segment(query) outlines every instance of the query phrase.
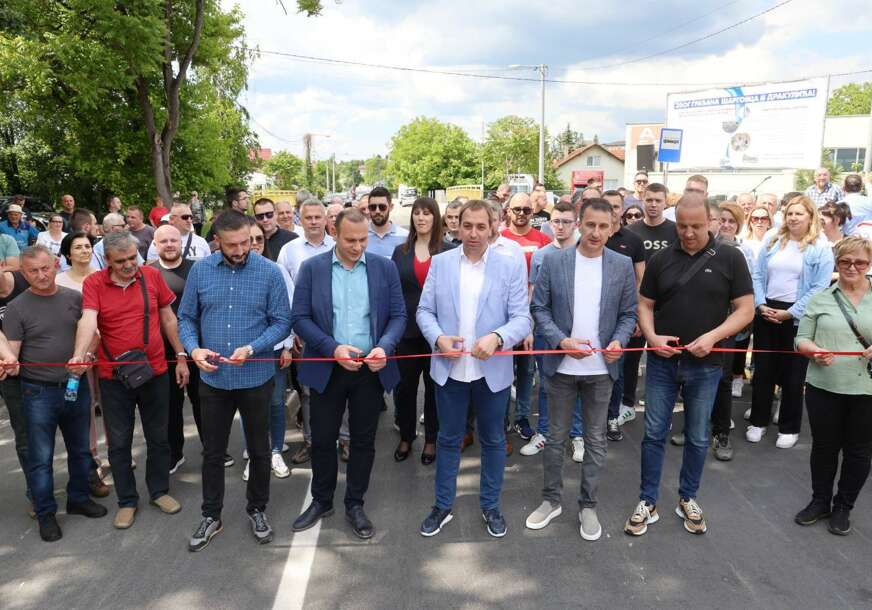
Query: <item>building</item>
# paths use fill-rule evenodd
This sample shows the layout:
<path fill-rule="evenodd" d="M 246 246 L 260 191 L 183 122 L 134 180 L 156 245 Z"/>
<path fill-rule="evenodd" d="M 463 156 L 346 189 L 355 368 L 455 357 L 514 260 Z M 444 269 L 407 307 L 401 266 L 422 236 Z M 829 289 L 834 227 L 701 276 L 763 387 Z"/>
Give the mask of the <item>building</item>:
<path fill-rule="evenodd" d="M 678 171 L 670 169 L 666 181 L 669 191 L 682 191 L 688 175 L 700 173 L 709 179 L 709 194 L 730 197 L 743 192 L 771 192 L 780 195 L 794 190 L 797 169 L 815 169 L 813 168 L 756 168 L 752 169 L 684 168 Z M 872 115 L 826 117 L 824 123 L 823 146 L 822 157 L 831 160 L 843 172 L 862 170 L 865 156 L 872 153 L 868 148 L 872 126 Z M 663 123 L 626 124 L 625 133 L 626 141 L 624 170 L 622 185 L 632 188 L 634 174 L 641 169 L 648 171 L 650 182 L 664 182 L 664 173 L 660 163 L 656 161 L 657 148 Z"/>
<path fill-rule="evenodd" d="M 556 172 L 561 181 L 569 192 L 574 191 L 578 186 L 586 185 L 589 178 L 594 177 L 601 181 L 605 190 L 615 189 L 622 185 L 623 177 L 625 173 L 624 152 L 624 146 L 615 144 L 600 144 L 595 141 L 571 152 L 561 159 L 555 162 Z"/>

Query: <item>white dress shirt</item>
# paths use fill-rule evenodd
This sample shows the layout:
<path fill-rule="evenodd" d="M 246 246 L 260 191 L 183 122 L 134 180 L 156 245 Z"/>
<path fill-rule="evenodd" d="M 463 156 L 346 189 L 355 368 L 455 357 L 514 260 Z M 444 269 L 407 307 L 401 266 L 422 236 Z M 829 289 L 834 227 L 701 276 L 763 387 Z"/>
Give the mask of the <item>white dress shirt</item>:
<path fill-rule="evenodd" d="M 471 351 L 477 339 L 476 332 L 476 323 L 479 301 L 482 295 L 487 257 L 490 251 L 489 246 L 479 261 L 475 263 L 471 262 L 463 252 L 460 257 L 459 290 L 459 328 L 458 335 L 464 338 L 463 351 Z M 469 355 L 463 355 L 454 362 L 448 377 L 460 382 L 471 382 L 484 377 L 479 360 Z"/>
<path fill-rule="evenodd" d="M 599 328 L 602 282 L 602 256 L 590 258 L 584 256 L 576 250 L 576 260 L 574 280 L 574 296 L 572 338 L 590 341 L 590 346 L 593 350 L 602 348 L 599 336 Z M 603 375 L 609 373 L 602 352 L 598 352 L 581 359 L 575 359 L 568 355 L 564 356 L 557 370 L 559 373 L 576 376 Z"/>
<path fill-rule="evenodd" d="M 319 243 L 312 243 L 307 240 L 303 234 L 302 238 L 291 241 L 284 245 L 277 256 L 276 263 L 288 271 L 291 279 L 295 284 L 298 272 L 300 267 L 304 261 L 313 256 L 329 251 L 334 247 L 335 243 L 334 239 L 330 236 L 325 234 L 324 239 Z"/>

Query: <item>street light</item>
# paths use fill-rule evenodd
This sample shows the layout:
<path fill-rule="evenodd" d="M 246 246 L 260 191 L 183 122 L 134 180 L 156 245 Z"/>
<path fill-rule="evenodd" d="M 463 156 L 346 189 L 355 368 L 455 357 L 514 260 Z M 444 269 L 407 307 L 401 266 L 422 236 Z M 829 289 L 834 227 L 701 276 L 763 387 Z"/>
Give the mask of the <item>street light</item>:
<path fill-rule="evenodd" d="M 533 69 L 540 73 L 540 93 L 541 99 L 540 120 L 539 137 L 538 182 L 544 184 L 545 148 L 544 123 L 545 121 L 545 78 L 548 70 L 548 66 L 543 64 L 535 65 L 525 65 L 513 64 L 507 67 L 511 69 Z"/>

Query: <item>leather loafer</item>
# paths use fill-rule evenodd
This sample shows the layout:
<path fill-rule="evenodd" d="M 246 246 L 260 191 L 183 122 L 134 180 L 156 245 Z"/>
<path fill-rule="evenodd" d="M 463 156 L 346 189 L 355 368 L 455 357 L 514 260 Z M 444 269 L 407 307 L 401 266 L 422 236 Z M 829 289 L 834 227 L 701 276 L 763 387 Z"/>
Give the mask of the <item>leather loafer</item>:
<path fill-rule="evenodd" d="M 322 504 L 314 499 L 307 509 L 293 522 L 292 529 L 295 533 L 306 530 L 312 527 L 323 518 L 332 515 L 334 511 L 333 507 Z"/>
<path fill-rule="evenodd" d="M 394 452 L 393 457 L 396 462 L 401 462 L 406 460 L 409 456 L 411 452 L 412 447 L 411 443 L 406 443 L 407 450 L 401 451 L 400 447 L 404 444 L 401 442 L 397 447 Z"/>
<path fill-rule="evenodd" d="M 346 510 L 346 519 L 351 525 L 355 535 L 364 540 L 372 538 L 374 534 L 374 526 L 368 518 L 363 510 L 362 506 L 356 505 Z"/>
<path fill-rule="evenodd" d="M 422 465 L 428 466 L 434 463 L 436 457 L 436 453 L 426 453 L 422 452 L 420 460 L 421 460 Z"/>
<path fill-rule="evenodd" d="M 97 503 L 89 499 L 85 502 L 81 503 L 67 503 L 66 508 L 67 515 L 81 515 L 90 518 L 100 518 L 106 516 L 108 512 L 107 508 Z"/>

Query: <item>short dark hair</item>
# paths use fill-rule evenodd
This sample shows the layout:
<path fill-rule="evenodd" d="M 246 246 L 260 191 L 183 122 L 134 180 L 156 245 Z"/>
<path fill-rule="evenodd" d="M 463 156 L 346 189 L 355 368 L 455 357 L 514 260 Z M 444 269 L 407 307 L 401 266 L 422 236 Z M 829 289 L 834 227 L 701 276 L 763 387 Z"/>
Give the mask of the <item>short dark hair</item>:
<path fill-rule="evenodd" d="M 234 209 L 230 209 L 220 212 L 213 222 L 212 228 L 215 233 L 231 231 L 235 231 L 240 229 L 249 227 L 249 219 L 245 214 Z"/>
<path fill-rule="evenodd" d="M 272 199 L 266 198 L 260 198 L 254 202 L 254 208 L 255 208 L 259 205 L 266 205 L 268 204 L 272 206 L 274 211 L 275 211 L 276 207 L 275 208 L 275 203 Z"/>
<path fill-rule="evenodd" d="M 369 198 L 378 197 L 382 197 L 386 198 L 388 203 L 391 204 L 391 195 L 390 191 L 386 188 L 382 186 L 379 186 L 372 189 L 369 194 Z"/>
<path fill-rule="evenodd" d="M 849 174 L 845 176 L 844 183 L 844 191 L 848 193 L 858 193 L 862 191 L 863 185 L 863 180 L 861 176 L 857 174 Z"/>
<path fill-rule="evenodd" d="M 645 187 L 645 192 L 660 193 L 665 195 L 669 195 L 669 190 L 664 184 L 658 183 L 650 183 Z"/>
<path fill-rule="evenodd" d="M 127 211 L 128 215 L 131 212 L 138 212 L 144 219 L 144 214 L 142 209 L 139 207 L 134 205 L 132 206 L 128 206 Z"/>
<path fill-rule="evenodd" d="M 241 192 L 246 192 L 246 188 L 237 187 L 233 187 L 226 190 L 226 205 L 229 207 L 233 201 L 237 201 L 241 198 L 239 196 Z"/>
<path fill-rule="evenodd" d="M 583 203 L 579 212 L 579 220 L 583 217 L 586 210 L 591 209 L 595 211 L 607 212 L 610 216 L 613 212 L 610 204 L 605 200 L 601 198 L 593 198 Z"/>
<path fill-rule="evenodd" d="M 693 182 L 700 183 L 705 185 L 706 191 L 708 188 L 708 179 L 704 176 L 700 174 L 695 174 L 687 177 L 686 183 Z"/>
<path fill-rule="evenodd" d="M 853 219 L 849 205 L 845 202 L 836 203 L 834 202 L 827 202 L 819 208 L 819 215 L 831 217 L 837 221 L 837 226 L 841 227 L 845 225 L 846 221 Z"/>
<path fill-rule="evenodd" d="M 484 210 L 488 213 L 489 223 L 493 223 L 496 216 L 494 209 L 491 204 L 485 201 L 477 199 L 472 199 L 463 204 L 460 210 L 458 220 L 462 222 L 463 215 L 468 211 Z"/>
<path fill-rule="evenodd" d="M 91 224 L 92 220 L 91 217 L 92 213 L 87 208 L 77 208 L 72 212 L 69 223 L 72 232 L 80 231 L 86 224 Z"/>
<path fill-rule="evenodd" d="M 558 201 L 554 206 L 552 212 L 568 212 L 575 213 L 575 207 L 572 203 L 564 201 Z"/>
<path fill-rule="evenodd" d="M 334 226 L 337 236 L 340 232 L 340 227 L 343 222 L 360 223 L 366 223 L 367 219 L 357 207 L 350 207 L 344 209 L 338 214 L 334 223 Z"/>
<path fill-rule="evenodd" d="M 618 190 L 608 190 L 602 193 L 603 198 L 607 196 L 615 196 L 620 197 L 623 202 L 624 198 L 624 195 Z"/>

